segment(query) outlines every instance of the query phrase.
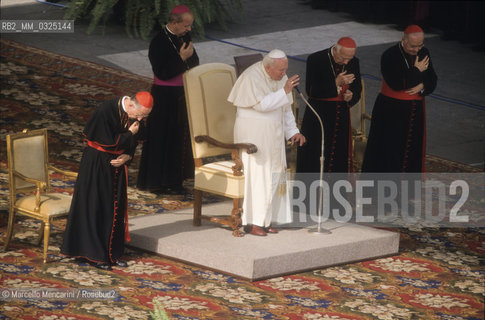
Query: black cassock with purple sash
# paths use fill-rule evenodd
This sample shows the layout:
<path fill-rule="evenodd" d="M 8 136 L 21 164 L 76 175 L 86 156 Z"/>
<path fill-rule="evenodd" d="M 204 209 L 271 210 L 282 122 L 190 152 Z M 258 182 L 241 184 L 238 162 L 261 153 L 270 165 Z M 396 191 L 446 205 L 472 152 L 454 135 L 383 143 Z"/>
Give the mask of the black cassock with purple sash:
<path fill-rule="evenodd" d="M 143 145 L 137 184 L 138 189 L 153 191 L 162 191 L 167 188 L 180 189 L 185 178 L 193 178 L 194 170 L 194 164 L 189 131 L 182 76 L 185 71 L 199 64 L 199 59 L 195 50 L 193 55 L 184 62 L 181 58 L 179 52 L 182 45 L 190 43 L 191 39 L 189 33 L 180 38 L 171 33 L 165 28 L 153 38 L 149 47 L 149 58 L 155 80 L 151 90 L 154 101 L 153 109 L 147 119 L 146 140 Z"/>

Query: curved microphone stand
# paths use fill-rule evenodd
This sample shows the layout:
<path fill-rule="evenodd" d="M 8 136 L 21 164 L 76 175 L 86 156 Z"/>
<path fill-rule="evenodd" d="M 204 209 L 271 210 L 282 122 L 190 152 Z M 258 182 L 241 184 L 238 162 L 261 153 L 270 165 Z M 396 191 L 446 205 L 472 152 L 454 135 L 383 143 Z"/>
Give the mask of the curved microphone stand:
<path fill-rule="evenodd" d="M 319 178 L 320 186 L 319 198 L 318 207 L 318 224 L 316 228 L 309 229 L 308 232 L 316 234 L 331 234 L 331 231 L 328 230 L 321 227 L 322 217 L 323 193 L 323 179 L 324 157 L 324 128 L 323 123 L 319 115 L 302 94 L 297 86 L 294 87 L 302 99 L 305 103 L 315 115 L 320 123 L 321 131 L 321 144 L 320 167 L 320 174 Z"/>

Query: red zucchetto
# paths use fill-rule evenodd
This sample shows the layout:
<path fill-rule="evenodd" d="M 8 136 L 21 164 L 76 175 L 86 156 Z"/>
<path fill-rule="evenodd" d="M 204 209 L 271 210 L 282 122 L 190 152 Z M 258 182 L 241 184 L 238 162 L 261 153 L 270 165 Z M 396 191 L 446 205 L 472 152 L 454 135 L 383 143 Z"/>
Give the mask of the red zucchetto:
<path fill-rule="evenodd" d="M 356 48 L 356 44 L 354 40 L 352 38 L 348 37 L 343 37 L 339 39 L 337 43 L 341 46 L 343 47 L 350 48 Z"/>
<path fill-rule="evenodd" d="M 423 32 L 422 28 L 417 25 L 410 25 L 404 30 L 404 34 L 408 34 L 415 33 Z"/>
<path fill-rule="evenodd" d="M 145 91 L 141 91 L 136 94 L 136 97 L 135 97 L 139 104 L 146 108 L 151 109 L 153 106 L 153 98 L 151 94 L 149 92 Z"/>
<path fill-rule="evenodd" d="M 172 9 L 171 14 L 180 14 L 190 12 L 190 9 L 186 6 L 181 4 L 176 6 Z"/>

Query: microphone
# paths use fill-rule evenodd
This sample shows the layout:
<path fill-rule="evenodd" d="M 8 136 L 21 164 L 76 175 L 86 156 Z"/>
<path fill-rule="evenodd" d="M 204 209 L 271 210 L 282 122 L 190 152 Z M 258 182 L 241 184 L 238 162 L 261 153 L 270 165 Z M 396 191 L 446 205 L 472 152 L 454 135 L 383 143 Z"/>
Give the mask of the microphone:
<path fill-rule="evenodd" d="M 301 91 L 300 91 L 298 86 L 296 86 L 295 85 L 294 90 L 295 88 L 299 95 L 300 94 L 301 96 Z"/>

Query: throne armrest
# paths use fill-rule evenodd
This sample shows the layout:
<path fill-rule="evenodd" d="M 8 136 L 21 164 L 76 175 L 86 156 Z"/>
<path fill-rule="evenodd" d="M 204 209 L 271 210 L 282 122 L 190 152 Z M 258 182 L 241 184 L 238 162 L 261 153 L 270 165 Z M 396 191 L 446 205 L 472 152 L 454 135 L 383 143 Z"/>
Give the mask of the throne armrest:
<path fill-rule="evenodd" d="M 51 165 L 49 165 L 48 168 L 54 171 L 64 175 L 68 177 L 77 178 L 78 174 L 79 173 L 67 170 L 60 169 Z"/>
<path fill-rule="evenodd" d="M 36 188 L 44 189 L 46 188 L 46 184 L 45 182 L 40 180 L 27 177 L 24 175 L 15 170 L 13 170 L 13 175 L 17 178 L 19 178 L 25 181 L 36 185 L 38 187 Z"/>
<path fill-rule="evenodd" d="M 209 136 L 205 135 L 200 135 L 202 136 L 197 136 L 193 139 L 198 143 L 205 142 L 218 147 L 228 149 L 232 149 L 231 154 L 232 159 L 235 164 L 232 168 L 234 176 L 239 176 L 243 175 L 242 169 L 243 165 L 239 155 L 241 150 L 246 150 L 247 153 L 250 154 L 257 152 L 257 146 L 251 143 L 224 143 L 217 140 Z"/>
<path fill-rule="evenodd" d="M 209 136 L 205 135 L 201 135 L 194 138 L 197 143 L 205 142 L 213 145 L 217 147 L 228 149 L 246 150 L 248 154 L 251 154 L 257 152 L 257 148 L 254 144 L 248 143 L 227 143 L 221 142 Z"/>
<path fill-rule="evenodd" d="M 36 185 L 36 200 L 35 205 L 34 212 L 39 212 L 40 210 L 40 194 L 47 188 L 47 184 L 43 181 L 27 177 L 20 173 L 14 170 L 13 173 L 14 176 L 21 179 L 25 181 Z"/>

